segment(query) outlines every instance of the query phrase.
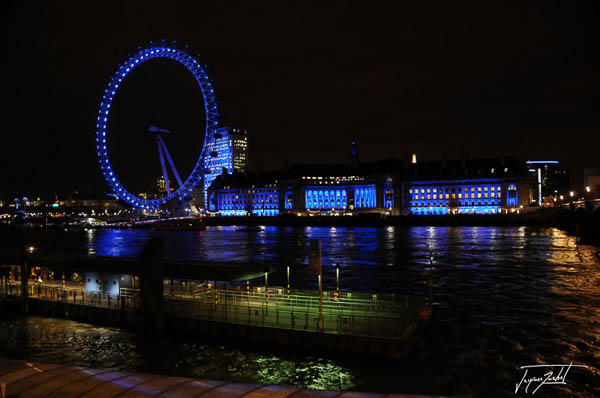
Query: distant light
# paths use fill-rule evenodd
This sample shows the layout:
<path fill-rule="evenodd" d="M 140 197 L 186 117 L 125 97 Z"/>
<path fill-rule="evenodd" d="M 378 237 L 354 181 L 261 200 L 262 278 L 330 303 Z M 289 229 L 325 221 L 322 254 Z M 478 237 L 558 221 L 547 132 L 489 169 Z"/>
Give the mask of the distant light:
<path fill-rule="evenodd" d="M 572 191 L 570 191 L 569 194 L 571 198 L 574 196 L 574 192 Z"/>
<path fill-rule="evenodd" d="M 33 253 L 35 251 L 35 247 L 33 246 L 29 246 L 27 249 L 27 250 L 29 253 Z"/>
<path fill-rule="evenodd" d="M 588 194 L 591 190 L 589 186 L 586 186 L 585 190 L 586 188 L 586 192 L 588 192 Z"/>
<path fill-rule="evenodd" d="M 416 153 L 413 153 L 412 156 L 412 161 L 411 159 L 412 164 L 416 164 L 417 162 L 417 158 Z"/>
<path fill-rule="evenodd" d="M 525 163 L 530 164 L 559 164 L 559 161 L 551 160 L 549 161 L 528 161 Z"/>

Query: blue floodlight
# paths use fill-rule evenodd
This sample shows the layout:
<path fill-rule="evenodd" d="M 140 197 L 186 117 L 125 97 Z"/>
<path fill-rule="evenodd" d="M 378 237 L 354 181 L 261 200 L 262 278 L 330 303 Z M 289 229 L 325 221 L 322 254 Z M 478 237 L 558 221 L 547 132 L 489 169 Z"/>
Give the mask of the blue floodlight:
<path fill-rule="evenodd" d="M 115 195 L 126 202 L 136 207 L 151 209 L 156 209 L 173 198 L 184 196 L 185 191 L 197 185 L 200 181 L 204 172 L 202 167 L 204 155 L 204 149 L 208 140 L 214 135 L 219 117 L 217 112 L 215 95 L 205 70 L 197 60 L 186 52 L 176 47 L 167 47 L 163 44 L 159 47 L 151 47 L 140 50 L 123 63 L 109 80 L 109 84 L 99 108 L 98 120 L 105 122 L 96 124 L 96 140 L 104 145 L 97 146 L 99 160 L 104 177 L 113 190 Z M 111 104 L 119 84 L 125 77 L 129 73 L 139 65 L 154 58 L 168 58 L 183 64 L 194 76 L 203 94 L 206 117 L 206 128 L 201 155 L 195 167 L 183 184 L 175 191 L 155 200 L 147 200 L 137 197 L 126 190 L 121 185 L 113 176 L 113 172 L 109 163 L 107 149 L 105 142 L 106 126 L 107 118 Z"/>

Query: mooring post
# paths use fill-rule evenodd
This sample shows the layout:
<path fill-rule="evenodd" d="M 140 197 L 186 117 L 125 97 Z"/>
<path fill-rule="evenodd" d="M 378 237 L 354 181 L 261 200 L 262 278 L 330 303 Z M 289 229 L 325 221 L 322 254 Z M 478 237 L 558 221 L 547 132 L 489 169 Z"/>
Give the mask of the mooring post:
<path fill-rule="evenodd" d="M 23 254 L 23 259 L 21 263 L 21 294 L 23 302 L 22 309 L 24 313 L 28 313 L 28 288 L 27 290 L 28 284 L 28 277 L 30 273 L 30 268 L 25 254 Z"/>
<path fill-rule="evenodd" d="M 163 280 L 164 276 L 163 257 L 163 243 L 161 238 L 155 238 L 150 240 L 145 244 L 140 257 L 140 275 L 142 302 L 142 312 L 145 329 L 154 334 L 162 334 L 164 331 L 165 315 L 164 300 L 164 285 Z"/>

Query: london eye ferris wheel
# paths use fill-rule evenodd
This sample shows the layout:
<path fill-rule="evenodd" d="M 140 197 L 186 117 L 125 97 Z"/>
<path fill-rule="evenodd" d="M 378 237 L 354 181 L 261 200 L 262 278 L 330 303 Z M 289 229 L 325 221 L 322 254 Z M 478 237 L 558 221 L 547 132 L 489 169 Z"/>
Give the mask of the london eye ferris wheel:
<path fill-rule="evenodd" d="M 217 128 L 219 120 L 213 84 L 207 74 L 205 69 L 194 56 L 190 55 L 187 50 L 174 45 L 163 44 L 151 45 L 138 51 L 124 62 L 111 77 L 102 97 L 96 123 L 96 145 L 99 162 L 104 178 L 116 196 L 127 203 L 137 208 L 153 210 L 157 210 L 169 202 L 177 200 L 181 201 L 188 197 L 192 190 L 202 181 L 204 174 L 208 172 L 204 166 L 205 156 L 214 156 L 214 154 L 204 154 L 208 141 L 218 138 Z M 172 60 L 184 65 L 193 76 L 201 90 L 204 101 L 205 109 L 206 126 L 203 139 L 202 151 L 191 173 L 183 180 L 180 176 L 161 136 L 171 132 L 151 125 L 147 131 L 155 133 L 163 175 L 165 180 L 167 195 L 154 199 L 145 199 L 130 192 L 117 178 L 111 165 L 110 158 L 107 148 L 107 128 L 111 105 L 119 88 L 129 73 L 145 62 L 159 58 Z M 165 157 L 169 164 L 176 179 L 178 187 L 170 192 Z"/>

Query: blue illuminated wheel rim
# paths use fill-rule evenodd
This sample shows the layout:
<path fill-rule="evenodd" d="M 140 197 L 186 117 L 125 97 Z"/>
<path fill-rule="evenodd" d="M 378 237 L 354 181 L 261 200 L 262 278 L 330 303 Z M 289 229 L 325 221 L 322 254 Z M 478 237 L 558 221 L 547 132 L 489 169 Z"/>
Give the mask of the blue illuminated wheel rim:
<path fill-rule="evenodd" d="M 175 47 L 160 45 L 147 48 L 140 51 L 126 60 L 111 78 L 102 98 L 97 119 L 96 130 L 97 153 L 103 175 L 116 196 L 126 202 L 136 207 L 147 209 L 158 209 L 166 203 L 176 198 L 180 200 L 187 196 L 202 179 L 204 174 L 203 161 L 207 141 L 215 135 L 219 119 L 213 85 L 203 67 L 198 60 L 183 50 Z M 179 188 L 163 197 L 152 200 L 148 200 L 138 197 L 126 190 L 124 186 L 118 181 L 110 165 L 106 144 L 107 125 L 111 104 L 120 85 L 128 74 L 138 66 L 147 61 L 155 58 L 165 58 L 174 60 L 185 66 L 194 76 L 203 94 L 206 114 L 206 130 L 201 154 L 191 174 Z"/>

